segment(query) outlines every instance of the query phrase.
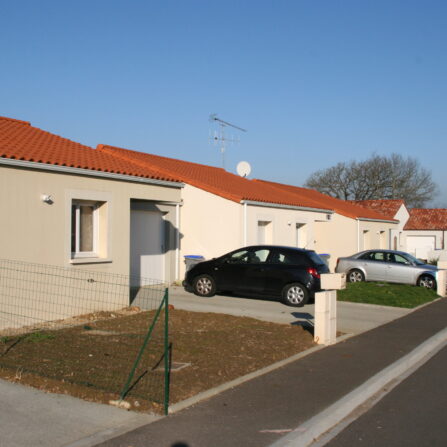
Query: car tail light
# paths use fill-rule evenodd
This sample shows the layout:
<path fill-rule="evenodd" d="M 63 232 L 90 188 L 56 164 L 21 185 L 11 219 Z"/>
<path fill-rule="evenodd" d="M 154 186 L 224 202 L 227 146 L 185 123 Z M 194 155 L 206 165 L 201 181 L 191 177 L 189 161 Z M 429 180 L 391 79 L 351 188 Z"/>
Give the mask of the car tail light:
<path fill-rule="evenodd" d="M 338 257 L 336 263 L 336 268 L 337 268 L 340 260 Z"/>
<path fill-rule="evenodd" d="M 320 275 L 316 269 L 317 268 L 307 268 L 307 272 L 312 275 L 312 276 L 316 278 L 320 278 Z"/>

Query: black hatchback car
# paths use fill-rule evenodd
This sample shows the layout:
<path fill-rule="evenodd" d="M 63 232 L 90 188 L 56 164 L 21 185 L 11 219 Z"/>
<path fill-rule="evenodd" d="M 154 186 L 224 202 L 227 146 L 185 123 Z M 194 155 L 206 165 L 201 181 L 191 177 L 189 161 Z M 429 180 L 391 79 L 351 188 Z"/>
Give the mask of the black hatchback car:
<path fill-rule="evenodd" d="M 303 306 L 320 289 L 320 274 L 329 272 L 328 266 L 314 251 L 290 247 L 261 245 L 246 247 L 233 251 L 218 258 L 196 264 L 187 271 L 183 285 L 186 290 L 200 296 L 209 297 L 219 292 L 227 292 L 245 295 L 261 295 L 281 298 L 284 303 L 293 306 Z"/>

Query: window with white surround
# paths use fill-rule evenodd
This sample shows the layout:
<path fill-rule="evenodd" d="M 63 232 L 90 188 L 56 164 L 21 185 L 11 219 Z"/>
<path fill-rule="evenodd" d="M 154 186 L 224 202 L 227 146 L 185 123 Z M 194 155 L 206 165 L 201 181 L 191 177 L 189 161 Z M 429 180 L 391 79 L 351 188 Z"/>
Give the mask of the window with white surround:
<path fill-rule="evenodd" d="M 71 210 L 71 248 L 72 258 L 94 258 L 99 257 L 99 246 L 100 228 L 99 210 L 102 204 L 98 202 L 79 200 L 73 200 Z"/>

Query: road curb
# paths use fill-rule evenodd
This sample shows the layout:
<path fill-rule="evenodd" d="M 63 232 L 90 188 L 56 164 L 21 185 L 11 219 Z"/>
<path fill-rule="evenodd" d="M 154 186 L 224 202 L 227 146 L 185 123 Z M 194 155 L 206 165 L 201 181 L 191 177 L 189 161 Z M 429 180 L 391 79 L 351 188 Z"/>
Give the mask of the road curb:
<path fill-rule="evenodd" d="M 378 373 L 338 401 L 328 407 L 323 411 L 299 426 L 291 433 L 273 443 L 270 447 L 307 447 L 350 415 L 356 409 L 374 396 L 389 384 L 405 374 L 410 369 L 417 369 L 425 363 L 447 344 L 447 327 L 431 337 L 406 355 Z"/>

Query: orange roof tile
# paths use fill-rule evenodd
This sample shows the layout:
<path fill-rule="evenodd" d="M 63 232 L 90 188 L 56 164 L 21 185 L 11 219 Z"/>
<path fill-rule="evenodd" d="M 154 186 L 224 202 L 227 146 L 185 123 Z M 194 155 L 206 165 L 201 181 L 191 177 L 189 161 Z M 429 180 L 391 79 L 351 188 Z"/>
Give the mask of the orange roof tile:
<path fill-rule="evenodd" d="M 96 150 L 88 146 L 83 145 L 32 126 L 29 122 L 17 120 L 5 117 L 0 117 L 0 158 L 18 160 L 98 171 L 169 181 L 178 181 L 174 178 L 155 170 L 134 164 L 130 161 L 124 161 Z"/>
<path fill-rule="evenodd" d="M 286 191 L 301 197 L 305 197 L 317 203 L 322 207 L 333 210 L 339 214 L 352 218 L 394 221 L 395 220 L 375 211 L 353 204 L 349 202 L 326 195 L 315 190 L 290 185 L 286 185 L 262 180 L 254 180 L 261 184 L 267 184 L 279 190 Z"/>
<path fill-rule="evenodd" d="M 409 209 L 410 217 L 405 226 L 403 230 L 447 230 L 447 209 Z"/>
<path fill-rule="evenodd" d="M 366 200 L 348 201 L 350 202 L 372 210 L 374 210 L 390 218 L 394 218 L 400 207 L 404 205 L 404 201 L 400 199 L 384 199 L 380 200 Z"/>
<path fill-rule="evenodd" d="M 124 160 L 130 160 L 141 166 L 150 167 L 191 185 L 227 199 L 237 202 L 246 201 L 252 201 L 326 210 L 330 210 L 331 208 L 320 204 L 308 197 L 290 193 L 286 191 L 281 191 L 268 185 L 241 177 L 226 171 L 224 169 L 140 152 L 104 145 L 98 145 L 97 150 L 101 152 L 111 154 Z"/>

